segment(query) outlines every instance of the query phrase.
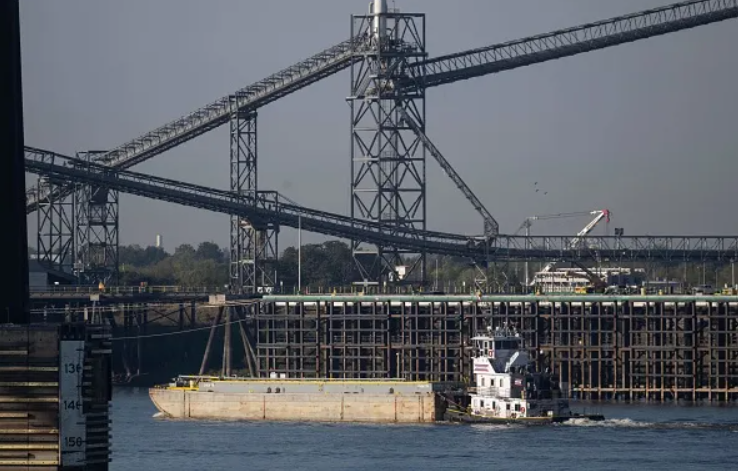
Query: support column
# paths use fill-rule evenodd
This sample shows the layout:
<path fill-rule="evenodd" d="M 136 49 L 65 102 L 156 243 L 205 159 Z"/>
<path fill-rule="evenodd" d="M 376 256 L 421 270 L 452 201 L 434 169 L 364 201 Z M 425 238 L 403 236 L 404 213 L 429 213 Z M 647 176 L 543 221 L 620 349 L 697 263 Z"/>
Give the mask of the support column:
<path fill-rule="evenodd" d="M 39 203 L 37 213 L 37 256 L 39 262 L 52 269 L 72 274 L 73 270 L 75 247 L 75 225 L 74 202 L 72 196 L 57 197 L 54 192 L 56 185 L 46 177 L 40 176 L 37 179 L 37 186 L 36 190 L 38 195 L 48 195 L 48 200 Z M 53 154 L 46 154 L 41 158 L 50 163 L 55 163 Z"/>
<path fill-rule="evenodd" d="M 222 377 L 231 377 L 231 368 L 232 350 L 231 346 L 232 328 L 231 322 L 232 318 L 232 307 L 225 307 L 224 334 L 223 352 L 221 374 Z"/>
<path fill-rule="evenodd" d="M 273 221 L 268 220 L 261 223 L 256 233 L 256 240 L 255 244 L 256 254 L 256 258 L 257 292 L 271 293 L 276 289 L 278 281 L 278 267 L 279 255 L 278 238 L 280 230 L 280 226 Z M 278 211 L 280 204 L 280 193 L 272 191 L 259 191 L 257 196 L 258 200 L 258 207 L 272 211 Z"/>
<path fill-rule="evenodd" d="M 277 246 L 279 227 L 267 221 L 252 221 L 234 214 L 231 218 L 231 246 L 230 279 L 231 291 L 237 293 L 256 293 L 273 288 L 276 283 L 276 270 Z M 258 192 L 257 137 L 257 114 L 252 111 L 238 111 L 232 115 L 230 123 L 230 158 L 231 190 L 239 195 L 244 204 L 262 207 L 272 203 L 273 192 Z"/>
<path fill-rule="evenodd" d="M 78 274 L 81 284 L 96 285 L 101 283 L 105 285 L 116 284 L 119 278 L 119 191 L 101 186 L 82 185 L 76 190 L 74 196 L 74 211 L 76 218 L 76 244 L 77 256 L 75 262 L 75 270 Z M 76 154 L 78 159 L 91 162 L 95 155 L 104 151 L 89 151 Z"/>
<path fill-rule="evenodd" d="M 25 324 L 29 323 L 29 298 L 27 224 L 25 209 L 24 141 L 19 8 L 18 0 L 1 2 L 0 11 L 0 60 L 4 64 L 3 72 L 0 76 L 0 100 L 3 104 L 0 114 L 0 213 L 5 226 L 2 232 L 4 270 L 10 275 L 0 291 L 0 323 L 10 323 Z"/>
<path fill-rule="evenodd" d="M 368 51 L 364 44 L 357 44 L 354 54 L 358 60 L 351 68 L 351 95 L 348 99 L 351 113 L 351 218 L 380 224 L 385 234 L 401 234 L 409 238 L 405 231 L 426 230 L 426 151 L 419 138 L 403 117 L 406 113 L 424 134 L 425 128 L 425 90 L 420 82 L 423 76 L 409 77 L 406 72 L 414 64 L 426 58 L 425 41 L 425 17 L 421 14 L 412 14 L 377 12 L 377 15 L 352 16 L 352 37 L 366 37 L 371 47 Z M 425 253 L 412 252 L 391 246 L 371 246 L 355 239 L 352 243 L 353 255 L 364 281 L 399 283 L 406 281 L 425 283 Z"/>

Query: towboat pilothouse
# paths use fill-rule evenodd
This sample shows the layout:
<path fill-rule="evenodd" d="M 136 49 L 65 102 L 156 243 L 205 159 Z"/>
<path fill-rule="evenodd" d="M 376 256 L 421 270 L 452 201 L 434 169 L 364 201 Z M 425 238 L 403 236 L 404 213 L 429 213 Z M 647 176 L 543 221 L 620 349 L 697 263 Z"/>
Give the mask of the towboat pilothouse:
<path fill-rule="evenodd" d="M 466 412 L 449 410 L 446 417 L 452 421 L 487 423 L 543 423 L 562 422 L 575 418 L 584 418 L 592 420 L 603 420 L 604 416 L 575 414 L 570 410 L 568 400 L 561 391 L 558 384 L 548 371 L 537 372 L 523 345 L 523 340 L 515 330 L 506 325 L 493 330 L 488 326 L 488 334 L 472 338 L 475 348 L 473 367 L 476 386 L 470 390 L 471 405 Z"/>

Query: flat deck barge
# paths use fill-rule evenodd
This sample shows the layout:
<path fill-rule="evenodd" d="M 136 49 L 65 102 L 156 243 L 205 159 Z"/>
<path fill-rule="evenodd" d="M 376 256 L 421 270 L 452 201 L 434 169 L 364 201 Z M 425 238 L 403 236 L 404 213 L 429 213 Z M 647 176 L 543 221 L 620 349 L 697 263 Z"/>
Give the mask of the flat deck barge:
<path fill-rule="evenodd" d="M 215 419 L 259 421 L 418 423 L 431 423 L 441 419 L 446 405 L 438 393 L 460 387 L 455 384 L 383 380 L 277 379 L 260 379 L 240 378 L 226 379 L 182 376 L 170 385 L 149 389 L 150 397 L 159 411 L 173 418 Z"/>

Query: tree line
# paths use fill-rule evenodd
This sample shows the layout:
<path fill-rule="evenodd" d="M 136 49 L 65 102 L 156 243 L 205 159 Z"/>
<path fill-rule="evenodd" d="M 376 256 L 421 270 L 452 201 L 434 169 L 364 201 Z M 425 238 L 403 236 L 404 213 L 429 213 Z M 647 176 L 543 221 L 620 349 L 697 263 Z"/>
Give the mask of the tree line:
<path fill-rule="evenodd" d="M 120 271 L 120 283 L 124 285 L 137 285 L 143 282 L 153 285 L 174 285 L 192 287 L 224 287 L 230 283 L 230 249 L 222 248 L 213 242 L 202 242 L 196 247 L 189 244 L 181 244 L 171 253 L 161 248 L 135 245 L 121 246 L 119 251 Z M 424 289 L 449 292 L 472 291 L 479 280 L 486 276 L 489 288 L 496 291 L 523 292 L 524 263 L 495 264 L 483 271 L 465 259 L 432 255 L 427 257 L 426 272 L 427 283 Z M 303 288 L 313 291 L 349 287 L 353 283 L 361 280 L 360 273 L 353 259 L 350 246 L 344 242 L 335 240 L 317 244 L 302 245 L 301 284 Z M 675 263 L 651 267 L 648 271 L 651 279 L 659 278 L 680 280 L 692 285 L 707 283 L 717 287 L 734 283 L 735 273 L 730 264 L 707 265 Z M 276 263 L 276 269 L 283 292 L 293 292 L 298 284 L 298 248 L 289 247 L 281 253 Z M 546 263 L 530 262 L 531 273 L 541 268 Z M 614 265 L 637 267 L 636 263 L 613 264 Z"/>
<path fill-rule="evenodd" d="M 202 242 L 197 247 L 187 244 L 179 245 L 172 254 L 161 248 L 135 245 L 121 246 L 119 252 L 121 284 L 134 285 L 144 282 L 153 285 L 206 286 L 211 287 L 229 285 L 230 272 L 230 255 L 228 249 L 219 247 L 215 242 Z M 358 279 L 358 271 L 352 259 L 350 247 L 345 243 L 338 241 L 329 241 L 321 244 L 307 244 L 302 246 L 302 271 L 301 282 L 304 287 L 345 286 Z M 283 251 L 276 264 L 279 279 L 285 287 L 298 285 L 298 248 L 290 247 Z"/>
<path fill-rule="evenodd" d="M 171 253 L 162 248 L 136 245 L 125 245 L 119 247 L 120 283 L 124 285 L 137 285 L 143 282 L 153 285 L 172 285 L 196 287 L 224 287 L 230 283 L 230 258 L 229 249 L 220 247 L 216 242 L 201 242 L 197 247 L 189 244 L 183 244 L 177 247 Z M 304 244 L 301 250 L 301 284 L 304 288 L 313 290 L 346 287 L 362 279 L 353 258 L 350 246 L 345 242 L 333 240 L 317 244 Z M 433 289 L 446 290 L 452 285 L 473 287 L 475 278 L 479 276 L 478 270 L 466 260 L 448 257 L 429 256 L 427 264 L 427 278 Z M 279 280 L 286 291 L 292 291 L 298 284 L 298 247 L 288 247 L 281 254 L 276 264 Z"/>

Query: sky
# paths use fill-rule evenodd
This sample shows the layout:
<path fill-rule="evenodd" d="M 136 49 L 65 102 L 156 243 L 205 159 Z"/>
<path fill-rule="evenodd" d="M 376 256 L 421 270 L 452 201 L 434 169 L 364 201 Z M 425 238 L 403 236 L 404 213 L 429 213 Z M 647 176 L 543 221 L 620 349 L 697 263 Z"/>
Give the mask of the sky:
<path fill-rule="evenodd" d="M 735 178 L 738 173 L 738 92 L 738 58 L 732 46 L 738 42 L 738 19 L 428 90 L 426 132 L 498 221 L 502 233 L 513 233 L 527 216 L 608 208 L 613 213 L 611 227 L 623 227 L 626 235 L 737 235 L 738 221 L 734 215 Z M 365 14 L 368 1 L 336 0 L 246 2 L 237 0 L 126 0 L 21 1 L 25 144 L 67 154 L 119 145 L 348 38 L 351 13 Z M 350 212 L 349 108 L 344 100 L 349 93 L 350 75 L 346 70 L 259 110 L 259 189 L 280 191 L 306 206 L 343 214 Z M 427 13 L 427 46 L 431 56 L 484 46 L 667 4 L 669 0 L 518 0 L 398 0 L 394 5 L 404 11 Z M 228 216 L 127 195 L 121 196 L 120 244 L 154 245 L 156 234 L 162 234 L 165 248 L 208 240 L 228 246 Z M 227 125 L 136 166 L 132 170 L 223 189 L 229 188 L 229 139 Z M 468 234 L 481 232 L 481 218 L 428 155 L 428 229 Z M 534 234 L 576 234 L 588 221 L 587 217 L 539 222 L 530 230 Z M 295 231 L 283 230 L 281 248 L 297 243 Z M 303 233 L 303 242 L 321 242 L 324 236 Z M 36 230 L 36 215 L 29 215 L 29 234 Z"/>

